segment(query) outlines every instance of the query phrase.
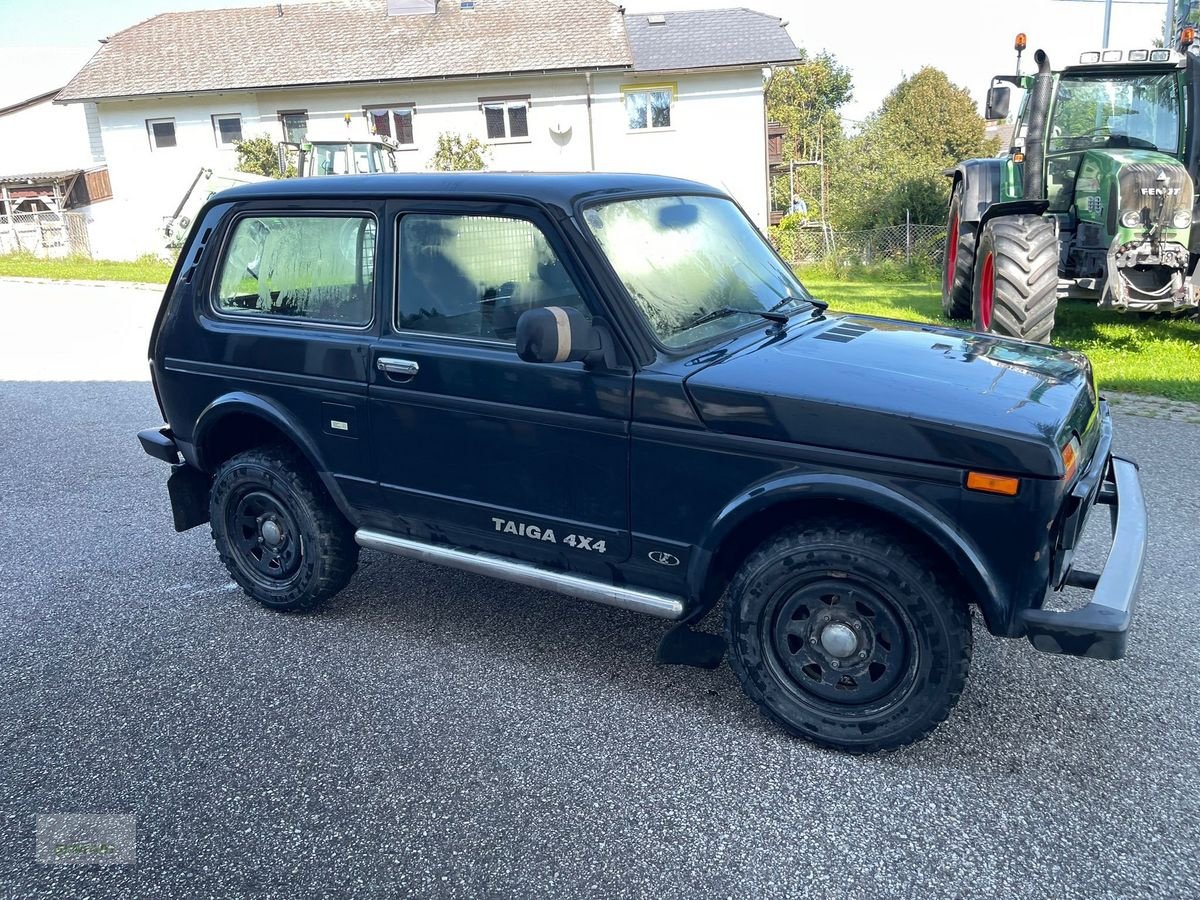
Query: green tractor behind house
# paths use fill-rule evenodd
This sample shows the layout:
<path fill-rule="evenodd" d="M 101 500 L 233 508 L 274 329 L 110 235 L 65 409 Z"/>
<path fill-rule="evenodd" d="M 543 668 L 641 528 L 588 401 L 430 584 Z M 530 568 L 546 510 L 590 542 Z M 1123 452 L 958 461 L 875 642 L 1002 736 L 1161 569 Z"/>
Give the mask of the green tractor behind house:
<path fill-rule="evenodd" d="M 1037 75 L 997 76 L 987 96 L 987 119 L 1007 118 L 1012 84 L 1026 91 L 1010 150 L 999 158 L 967 160 L 953 169 L 942 291 L 943 310 L 948 317 L 973 319 L 975 329 L 1041 342 L 1050 340 L 1059 298 L 1082 297 L 1114 310 L 1147 313 L 1196 313 L 1200 292 L 1193 280 L 1200 240 L 1193 225 L 1196 177 L 1200 172 L 1197 118 L 1200 113 L 1200 59 L 1187 34 L 1182 52 L 1168 49 L 1105 50 L 1082 53 L 1078 63 L 1054 73 L 1043 51 L 1036 52 Z M 1019 55 L 1026 47 L 1023 34 L 1015 45 Z"/>

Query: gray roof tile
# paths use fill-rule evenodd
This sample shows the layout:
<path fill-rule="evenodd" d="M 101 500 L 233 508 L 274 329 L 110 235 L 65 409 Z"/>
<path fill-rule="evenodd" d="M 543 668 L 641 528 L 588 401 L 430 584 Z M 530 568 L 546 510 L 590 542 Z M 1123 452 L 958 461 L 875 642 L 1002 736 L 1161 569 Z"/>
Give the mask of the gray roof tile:
<path fill-rule="evenodd" d="M 474 11 L 461 10 L 458 0 L 441 0 L 436 15 L 388 16 L 386 0 L 328 0 L 317 2 L 269 6 L 163 13 L 111 36 L 57 96 L 58 102 L 325 84 L 360 83 L 495 74 L 610 68 L 643 71 L 715 67 L 798 60 L 799 52 L 777 18 L 743 9 L 666 13 L 666 26 L 649 26 L 646 14 L 627 14 L 608 0 L 477 0 Z"/>
<path fill-rule="evenodd" d="M 400 80 L 481 74 L 609 67 L 628 68 L 630 57 L 620 12 L 609 0 L 572 0 L 570 15 L 564 15 L 560 5 L 546 0 L 478 0 L 473 11 L 460 10 L 458 0 L 442 0 L 436 15 L 388 16 L 386 0 L 333 0 L 282 6 L 282 16 L 274 6 L 164 13 L 113 35 L 56 98 L 61 101 L 319 84 Z"/>
<path fill-rule="evenodd" d="M 626 14 L 626 26 L 635 69 L 639 71 L 679 70 L 773 63 L 792 63 L 801 61 L 801 54 L 780 19 L 745 8 Z M 650 24 L 653 18 L 665 18 L 665 24 Z"/>

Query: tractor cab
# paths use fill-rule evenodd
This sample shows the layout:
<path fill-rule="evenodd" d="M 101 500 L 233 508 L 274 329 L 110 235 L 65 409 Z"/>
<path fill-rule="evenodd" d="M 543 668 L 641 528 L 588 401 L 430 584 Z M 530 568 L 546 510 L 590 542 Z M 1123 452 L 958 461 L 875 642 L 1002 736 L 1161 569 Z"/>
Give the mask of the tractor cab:
<path fill-rule="evenodd" d="M 1038 340 L 1049 339 L 1054 307 L 1061 297 L 1084 297 L 1114 309 L 1147 312 L 1195 311 L 1200 295 L 1192 280 L 1198 247 L 1192 226 L 1200 151 L 1195 135 L 1193 104 L 1200 103 L 1200 56 L 1189 40 L 1178 49 L 1087 50 L 1072 64 L 1056 72 L 1040 50 L 1036 75 L 996 76 L 987 95 L 987 119 L 1006 120 L 1013 86 L 1025 91 L 1008 152 L 995 160 L 968 160 L 953 169 L 950 224 L 956 246 L 948 248 L 942 303 L 948 315 L 974 318 L 978 327 Z M 1053 229 L 1059 266 L 1052 296 L 1044 296 L 1046 288 L 1025 283 L 977 286 L 976 245 L 990 219 L 1030 240 L 1039 227 L 1034 219 L 1045 219 Z M 1023 34 L 1017 39 L 1018 63 L 1025 46 Z M 1033 319 L 1039 324 L 1031 331 L 1024 323 Z"/>
<path fill-rule="evenodd" d="M 303 177 L 332 175 L 394 173 L 398 171 L 395 154 L 398 144 L 390 138 L 376 134 L 358 136 L 337 135 L 313 136 L 302 143 L 283 143 L 279 144 L 280 170 L 285 172 L 294 167 L 296 174 Z"/>

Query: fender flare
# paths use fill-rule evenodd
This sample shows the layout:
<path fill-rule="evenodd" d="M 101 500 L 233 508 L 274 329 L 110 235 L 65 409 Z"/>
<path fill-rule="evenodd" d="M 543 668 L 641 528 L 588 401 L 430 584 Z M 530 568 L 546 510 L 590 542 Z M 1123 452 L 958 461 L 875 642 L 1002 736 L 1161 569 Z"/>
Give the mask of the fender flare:
<path fill-rule="evenodd" d="M 353 524 L 358 519 L 332 474 L 328 469 L 318 448 L 299 425 L 294 416 L 278 403 L 245 391 L 236 391 L 219 396 L 201 411 L 191 434 L 195 466 L 209 473 L 210 467 L 204 457 L 204 446 L 213 429 L 230 416 L 235 414 L 250 415 L 262 420 L 282 433 L 299 451 L 316 473 L 341 512 Z"/>
<path fill-rule="evenodd" d="M 961 183 L 963 188 L 963 196 L 959 221 L 966 223 L 979 223 L 990 207 L 999 202 L 1001 195 L 1001 178 L 1005 161 L 1001 158 L 984 158 L 963 161 L 945 173 L 952 181 L 951 191 Z"/>
<path fill-rule="evenodd" d="M 939 547 L 964 579 L 980 609 L 990 630 L 997 634 L 1007 628 L 1009 609 L 977 548 L 950 523 L 915 498 L 896 490 L 856 476 L 814 473 L 782 476 L 760 483 L 741 493 L 727 504 L 711 523 L 689 565 L 688 580 L 693 591 L 699 591 L 710 576 L 713 561 L 722 543 L 739 527 L 753 516 L 781 504 L 794 501 L 847 501 L 878 510 L 904 522 Z"/>

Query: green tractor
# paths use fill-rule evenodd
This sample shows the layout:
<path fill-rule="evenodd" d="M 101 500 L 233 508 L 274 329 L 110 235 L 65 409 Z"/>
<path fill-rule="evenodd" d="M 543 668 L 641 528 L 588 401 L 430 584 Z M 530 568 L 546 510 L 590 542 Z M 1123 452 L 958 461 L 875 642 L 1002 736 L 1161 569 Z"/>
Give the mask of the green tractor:
<path fill-rule="evenodd" d="M 943 311 L 951 318 L 973 319 L 975 329 L 1040 342 L 1050 340 L 1059 298 L 1091 299 L 1104 308 L 1141 313 L 1195 314 L 1200 294 L 1192 278 L 1200 249 L 1200 227 L 1193 228 L 1196 178 L 1200 171 L 1197 118 L 1200 114 L 1200 60 L 1186 33 L 1181 51 L 1156 48 L 1083 52 L 1077 64 L 1054 73 L 1043 50 L 1036 53 L 1037 75 L 996 76 L 987 95 L 988 120 L 1007 118 L 1012 85 L 1026 91 L 1010 150 L 998 158 L 966 160 L 947 173 L 952 179 L 942 290 Z M 1025 38 L 1017 36 L 1018 68 Z"/>

